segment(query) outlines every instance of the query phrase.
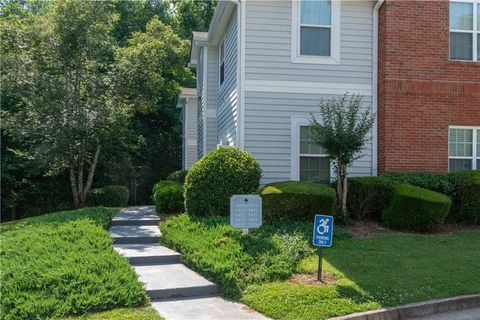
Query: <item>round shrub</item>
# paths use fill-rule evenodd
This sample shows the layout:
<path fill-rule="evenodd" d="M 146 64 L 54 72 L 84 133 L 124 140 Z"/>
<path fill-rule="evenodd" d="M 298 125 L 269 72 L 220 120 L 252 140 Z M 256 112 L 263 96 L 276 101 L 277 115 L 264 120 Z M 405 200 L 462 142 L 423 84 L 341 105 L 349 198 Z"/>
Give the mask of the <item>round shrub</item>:
<path fill-rule="evenodd" d="M 296 220 L 300 219 L 311 220 L 317 214 L 329 214 L 333 215 L 335 212 L 336 194 L 334 189 L 330 187 L 308 182 L 294 181 L 285 181 L 267 185 L 259 191 L 262 198 L 263 212 L 265 219 L 272 220 L 287 220 L 291 219 Z"/>
<path fill-rule="evenodd" d="M 184 208 L 184 200 L 183 196 L 184 190 L 182 184 L 172 181 L 162 181 L 154 185 L 153 191 L 153 195 L 156 209 L 157 213 L 167 214 L 176 213 L 181 213 Z"/>
<path fill-rule="evenodd" d="M 87 206 L 95 206 L 118 207 L 124 207 L 128 205 L 129 196 L 129 192 L 128 188 L 124 186 L 115 185 L 111 185 L 89 190 L 87 194 L 86 203 Z"/>
<path fill-rule="evenodd" d="M 382 176 L 376 177 L 357 177 L 348 179 L 348 183 L 347 204 L 349 213 L 354 219 L 363 220 L 371 220 L 380 221 L 382 212 L 384 210 L 388 207 L 394 191 L 394 187 L 396 183 Z"/>
<path fill-rule="evenodd" d="M 180 170 L 172 172 L 169 176 L 168 174 L 167 180 L 177 182 L 183 185 L 185 181 L 186 175 L 188 174 L 188 170 Z"/>
<path fill-rule="evenodd" d="M 248 152 L 232 147 L 223 147 L 212 151 L 203 158 L 195 163 L 190 169 L 187 175 L 184 186 L 185 208 L 188 214 L 203 215 L 228 215 L 230 198 L 233 194 L 249 194 L 254 192 L 258 189 L 261 176 L 261 169 L 258 162 Z"/>
<path fill-rule="evenodd" d="M 406 184 L 396 185 L 389 207 L 382 213 L 382 221 L 388 226 L 394 228 L 407 229 L 415 231 L 425 231 L 430 230 L 443 223 L 450 209 L 452 202 L 446 195 L 418 187 Z"/>

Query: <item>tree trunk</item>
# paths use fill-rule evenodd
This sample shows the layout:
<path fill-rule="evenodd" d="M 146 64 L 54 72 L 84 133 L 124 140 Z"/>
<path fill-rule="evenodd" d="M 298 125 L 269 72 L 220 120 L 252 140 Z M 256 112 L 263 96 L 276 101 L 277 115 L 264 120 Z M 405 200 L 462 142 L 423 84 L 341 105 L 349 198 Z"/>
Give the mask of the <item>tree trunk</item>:
<path fill-rule="evenodd" d="M 80 197 L 80 205 L 83 206 L 85 205 L 86 197 L 87 193 L 90 189 L 92 185 L 94 175 L 98 161 L 99 156 L 101 148 L 101 145 L 97 145 L 91 164 L 89 170 L 86 183 L 85 184 L 83 190 L 81 190 Z M 83 173 L 82 171 L 82 175 L 83 177 Z"/>
<path fill-rule="evenodd" d="M 72 165 L 69 170 L 69 174 L 71 185 L 72 192 L 74 205 L 75 208 L 79 208 L 80 206 L 80 199 L 78 189 L 77 180 L 75 172 L 74 166 Z"/>
<path fill-rule="evenodd" d="M 11 218 L 12 222 L 14 220 L 16 220 L 17 216 L 16 212 L 16 208 L 14 205 L 11 209 Z"/>
<path fill-rule="evenodd" d="M 337 196 L 337 204 L 338 212 L 342 217 L 346 222 L 347 216 L 347 175 L 346 171 L 347 167 L 344 163 L 338 163 L 337 168 L 337 182 L 336 186 Z"/>
<path fill-rule="evenodd" d="M 347 191 L 348 193 L 347 184 L 347 178 L 346 167 L 345 165 L 344 171 L 343 182 L 342 201 L 342 212 L 344 216 L 345 222 L 347 219 Z"/>

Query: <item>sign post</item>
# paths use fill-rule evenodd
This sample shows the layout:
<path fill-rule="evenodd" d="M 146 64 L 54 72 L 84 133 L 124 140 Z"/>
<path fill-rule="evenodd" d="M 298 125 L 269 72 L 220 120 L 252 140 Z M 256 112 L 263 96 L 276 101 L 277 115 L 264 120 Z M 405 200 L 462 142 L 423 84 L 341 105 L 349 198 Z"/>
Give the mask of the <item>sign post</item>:
<path fill-rule="evenodd" d="M 243 233 L 246 234 L 248 233 L 249 229 L 259 228 L 262 224 L 262 200 L 260 196 L 256 195 L 233 195 L 230 200 L 230 225 L 234 228 L 242 229 Z"/>
<path fill-rule="evenodd" d="M 322 215 L 315 215 L 313 237 L 313 245 L 319 247 L 318 253 L 319 257 L 318 265 L 317 280 L 321 283 L 322 267 L 323 251 L 323 247 L 331 247 L 333 238 L 333 225 L 334 219 L 332 216 Z"/>

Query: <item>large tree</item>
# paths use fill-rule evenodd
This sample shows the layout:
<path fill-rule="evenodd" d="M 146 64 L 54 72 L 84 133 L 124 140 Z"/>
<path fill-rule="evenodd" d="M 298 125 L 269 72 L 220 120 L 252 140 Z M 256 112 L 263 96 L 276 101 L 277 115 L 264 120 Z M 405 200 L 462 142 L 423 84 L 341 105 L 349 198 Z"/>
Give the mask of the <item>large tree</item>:
<path fill-rule="evenodd" d="M 12 28 L 5 31 L 8 42 L 2 46 L 4 69 L 2 73 L 2 90 L 6 90 L 17 102 L 15 110 L 4 111 L 4 126 L 6 131 L 12 138 L 20 142 L 28 157 L 44 168 L 53 176 L 68 171 L 75 208 L 85 204 L 86 195 L 92 184 L 103 143 L 111 143 L 126 127 L 129 116 L 129 109 L 121 100 L 117 99 L 112 85 L 114 76 L 113 63 L 115 42 L 112 33 L 116 16 L 111 2 L 67 0 L 53 2 L 47 15 L 29 16 L 29 23 L 21 23 L 21 32 Z"/>

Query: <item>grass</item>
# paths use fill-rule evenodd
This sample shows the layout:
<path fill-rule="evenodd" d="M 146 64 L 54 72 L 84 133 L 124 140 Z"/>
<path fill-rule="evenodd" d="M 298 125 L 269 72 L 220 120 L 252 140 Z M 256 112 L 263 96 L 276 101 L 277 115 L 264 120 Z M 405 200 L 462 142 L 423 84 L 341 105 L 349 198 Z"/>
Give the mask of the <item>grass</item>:
<path fill-rule="evenodd" d="M 115 319 L 122 320 L 164 320 L 164 318 L 159 315 L 154 309 L 149 307 L 144 308 L 128 309 L 124 308 L 103 312 L 72 318 L 67 318 L 64 320 L 117 320 Z"/>
<path fill-rule="evenodd" d="M 325 319 L 329 317 L 418 301 L 480 292 L 480 251 L 478 247 L 480 240 L 480 231 L 464 231 L 449 235 L 386 235 L 362 238 L 346 239 L 335 243 L 334 247 L 324 250 L 326 256 L 324 264 L 326 271 L 337 279 L 337 283 L 324 285 L 312 285 L 293 283 L 289 281 L 250 286 L 244 293 L 242 301 L 268 316 L 279 319 Z M 304 273 L 316 273 L 318 257 L 313 255 L 304 259 L 298 269 Z"/>
<path fill-rule="evenodd" d="M 121 257 L 112 250 L 111 239 L 106 229 L 112 216 L 116 214 L 119 209 L 95 208 L 87 208 L 79 210 L 60 212 L 9 223 L 2 226 L 0 261 L 1 265 L 0 275 L 2 303 L 0 308 L 2 319 L 38 319 L 62 317 L 70 315 L 79 315 L 121 307 L 134 307 L 144 305 L 148 299 L 136 275 L 125 258 Z"/>

